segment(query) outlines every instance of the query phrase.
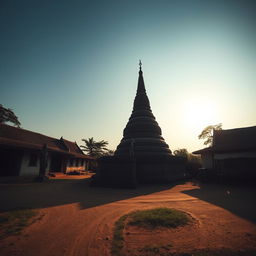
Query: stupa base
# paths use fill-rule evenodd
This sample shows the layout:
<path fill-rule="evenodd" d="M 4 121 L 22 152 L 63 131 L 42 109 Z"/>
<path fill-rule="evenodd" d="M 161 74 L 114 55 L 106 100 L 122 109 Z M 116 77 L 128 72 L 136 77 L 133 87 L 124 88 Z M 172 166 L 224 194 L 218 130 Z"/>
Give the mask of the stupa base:
<path fill-rule="evenodd" d="M 99 167 L 96 174 L 93 178 L 91 184 L 94 186 L 115 187 L 118 188 L 136 188 L 138 184 L 158 184 L 169 183 L 187 178 L 188 174 L 185 169 L 185 162 L 183 158 L 176 157 L 172 156 L 156 156 L 148 158 L 149 157 L 142 157 L 135 159 L 112 156 L 110 157 L 102 157 L 99 161 Z"/>

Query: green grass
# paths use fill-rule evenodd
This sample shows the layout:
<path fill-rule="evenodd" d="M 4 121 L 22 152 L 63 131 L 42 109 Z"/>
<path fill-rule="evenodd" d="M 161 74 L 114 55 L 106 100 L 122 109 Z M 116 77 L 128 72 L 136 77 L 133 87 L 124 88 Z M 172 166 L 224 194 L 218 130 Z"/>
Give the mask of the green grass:
<path fill-rule="evenodd" d="M 117 220 L 114 226 L 114 231 L 113 235 L 111 252 L 112 256 L 123 256 L 124 254 L 122 251 L 124 244 L 123 230 L 124 230 L 126 224 L 126 220 L 128 220 L 128 225 L 134 225 L 147 228 L 153 228 L 161 226 L 164 227 L 170 227 L 174 228 L 183 225 L 188 224 L 189 220 L 188 216 L 184 213 L 180 211 L 172 209 L 166 208 L 155 208 L 155 209 L 139 211 L 132 212 L 121 217 Z M 160 247 L 159 249 L 156 245 L 155 247 L 148 247 L 143 249 L 142 251 L 147 251 L 147 252 L 151 251 L 155 252 L 159 251 Z M 162 250 L 165 247 L 161 246 Z"/>
<path fill-rule="evenodd" d="M 174 228 L 188 224 L 190 220 L 189 219 L 187 215 L 183 212 L 174 209 L 164 208 L 157 208 L 153 209 L 140 211 L 137 211 L 131 214 L 130 217 L 128 224 L 131 225 L 147 228 L 166 227 L 170 228 Z"/>
<path fill-rule="evenodd" d="M 140 252 L 152 253 L 153 254 L 160 255 L 165 254 L 161 252 L 164 251 L 169 251 L 172 247 L 172 245 L 170 244 L 166 245 L 147 245 L 144 247 L 138 250 Z"/>
<path fill-rule="evenodd" d="M 191 251 L 187 252 L 171 252 L 172 244 L 162 245 L 157 245 L 153 244 L 144 246 L 140 249 L 138 249 L 136 253 L 130 252 L 126 255 L 123 249 L 125 243 L 123 233 L 126 225 L 135 225 L 141 227 L 153 229 L 153 228 L 162 227 L 174 228 L 180 226 L 187 225 L 190 221 L 188 215 L 183 212 L 174 209 L 164 208 L 155 208 L 155 209 L 136 211 L 137 212 L 132 212 L 121 217 L 117 220 L 114 227 L 114 231 L 112 243 L 112 248 L 111 252 L 112 256 L 144 255 L 145 256 L 256 256 L 256 250 L 233 250 L 225 248 L 219 249 L 195 249 L 191 248 Z"/>
<path fill-rule="evenodd" d="M 128 214 L 119 218 L 116 222 L 114 228 L 114 232 L 113 236 L 111 252 L 113 256 L 123 256 L 124 254 L 122 252 L 123 247 L 124 243 L 123 231 L 125 226 L 125 222 L 128 216 L 129 216 Z"/>
<path fill-rule="evenodd" d="M 254 250 L 244 250 L 236 251 L 229 249 L 224 249 L 226 248 L 220 249 L 211 250 L 209 249 L 201 249 L 193 250 L 190 252 L 171 252 L 169 251 L 171 247 L 170 245 L 169 247 L 163 246 L 158 246 L 155 245 L 151 246 L 146 246 L 138 251 L 144 253 L 146 253 L 141 255 L 150 256 L 256 256 L 256 251 Z"/>
<path fill-rule="evenodd" d="M 32 218 L 36 216 L 38 214 L 36 210 L 28 209 L 17 209 L 19 210 L 14 210 L 6 212 L 0 214 L 0 239 L 2 239 L 10 235 L 17 234 L 19 234 L 23 228 L 29 225 Z"/>
<path fill-rule="evenodd" d="M 237 251 L 225 248 L 221 249 L 217 249 L 213 250 L 207 249 L 200 249 L 194 250 L 190 252 L 186 253 L 173 253 L 165 255 L 164 254 L 161 256 L 256 256 L 256 251 L 254 250 L 241 250 Z"/>

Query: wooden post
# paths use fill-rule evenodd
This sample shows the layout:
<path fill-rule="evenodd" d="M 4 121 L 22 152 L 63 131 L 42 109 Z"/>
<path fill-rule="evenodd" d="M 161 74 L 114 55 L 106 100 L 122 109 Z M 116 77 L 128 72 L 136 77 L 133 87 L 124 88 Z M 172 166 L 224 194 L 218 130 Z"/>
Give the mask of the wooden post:
<path fill-rule="evenodd" d="M 47 144 L 44 144 L 44 145 L 40 153 L 40 162 L 39 177 L 39 181 L 41 181 L 42 182 L 45 178 L 46 174 L 46 170 L 48 161 L 48 153 Z"/>

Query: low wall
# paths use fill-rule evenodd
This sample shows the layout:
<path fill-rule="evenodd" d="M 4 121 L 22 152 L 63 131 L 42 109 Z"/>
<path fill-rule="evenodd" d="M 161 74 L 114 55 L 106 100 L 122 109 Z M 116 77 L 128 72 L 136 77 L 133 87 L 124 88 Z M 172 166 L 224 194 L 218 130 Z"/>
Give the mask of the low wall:
<path fill-rule="evenodd" d="M 217 169 L 217 174 L 218 172 L 220 176 L 221 175 L 224 180 L 241 180 L 239 181 L 246 180 L 252 180 L 256 181 L 256 158 L 232 158 L 230 159 L 225 159 L 216 161 Z"/>
<path fill-rule="evenodd" d="M 135 188 L 137 184 L 136 179 L 136 173 L 135 162 L 129 159 L 120 159 L 113 157 L 102 157 L 98 162 L 98 168 L 96 173 L 93 177 L 92 185 L 101 186 L 113 187 L 126 188 Z"/>
<path fill-rule="evenodd" d="M 185 169 L 185 164 L 183 159 L 175 158 L 171 158 L 169 159 L 150 159 L 146 161 L 138 161 L 136 167 L 137 172 L 136 173 L 137 179 L 139 183 L 167 183 L 178 180 L 186 178 L 188 175 Z"/>
<path fill-rule="evenodd" d="M 186 178 L 187 174 L 185 170 L 185 164 L 183 158 L 173 157 L 157 157 L 134 159 L 115 157 L 102 157 L 99 161 L 99 167 L 96 174 L 93 178 L 92 185 L 115 187 L 128 188 L 135 188 L 138 183 L 166 183 Z"/>

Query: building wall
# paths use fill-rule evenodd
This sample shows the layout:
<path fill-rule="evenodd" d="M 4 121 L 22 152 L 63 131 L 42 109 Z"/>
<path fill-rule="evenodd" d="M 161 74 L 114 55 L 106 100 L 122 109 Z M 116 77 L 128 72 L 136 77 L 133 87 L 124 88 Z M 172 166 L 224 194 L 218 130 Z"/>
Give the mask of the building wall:
<path fill-rule="evenodd" d="M 21 160 L 20 176 L 34 175 L 38 175 L 39 173 L 40 164 L 39 159 L 39 153 L 34 153 L 34 152 L 32 153 L 37 155 L 37 161 L 36 166 L 29 166 L 30 158 L 32 152 L 28 151 L 25 151 L 23 155 L 22 162 Z"/>
<path fill-rule="evenodd" d="M 213 160 L 212 153 L 210 152 L 206 152 L 202 154 L 201 155 L 202 163 L 202 167 L 205 168 L 210 169 L 208 168 L 213 168 Z"/>
<path fill-rule="evenodd" d="M 21 163 L 20 171 L 19 176 L 37 175 L 39 175 L 40 167 L 40 154 L 39 152 L 29 151 L 24 151 L 23 157 Z M 35 154 L 37 157 L 36 165 L 34 166 L 30 166 L 30 160 L 31 154 Z M 50 165 L 51 158 L 52 157 L 48 156 L 48 161 L 46 170 L 46 174 L 48 174 Z"/>
<path fill-rule="evenodd" d="M 38 152 L 26 150 L 23 155 L 21 162 L 20 170 L 19 175 L 22 176 L 35 175 L 39 175 L 40 167 L 40 153 Z M 74 159 L 72 160 L 70 159 L 67 164 L 66 170 L 64 170 L 64 172 L 66 171 L 66 173 L 74 171 L 83 171 L 87 170 L 87 165 L 88 167 L 87 161 L 84 159 Z M 48 161 L 46 171 L 46 175 L 48 174 L 50 169 L 52 158 L 51 154 L 48 154 Z M 31 159 L 31 154 L 35 154 L 37 157 L 36 165 L 32 166 L 30 164 Z"/>
<path fill-rule="evenodd" d="M 52 159 L 50 154 L 48 154 L 47 158 L 47 162 L 46 173 L 44 174 L 48 175 L 50 170 L 51 163 L 51 159 Z"/>
<path fill-rule="evenodd" d="M 1 157 L 0 164 L 0 177 L 6 177 L 15 176 L 19 176 L 21 164 L 23 157 L 23 150 L 21 149 L 6 148 L 0 145 L 0 159 Z"/>
<path fill-rule="evenodd" d="M 66 170 L 66 173 L 74 171 L 85 171 L 86 169 L 86 160 L 78 159 L 70 159 L 68 162 Z"/>
<path fill-rule="evenodd" d="M 218 160 L 222 159 L 237 158 L 256 158 L 256 151 L 249 151 L 247 152 L 235 152 L 219 153 L 215 153 L 214 155 L 214 159 Z"/>

